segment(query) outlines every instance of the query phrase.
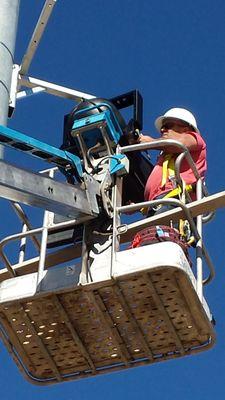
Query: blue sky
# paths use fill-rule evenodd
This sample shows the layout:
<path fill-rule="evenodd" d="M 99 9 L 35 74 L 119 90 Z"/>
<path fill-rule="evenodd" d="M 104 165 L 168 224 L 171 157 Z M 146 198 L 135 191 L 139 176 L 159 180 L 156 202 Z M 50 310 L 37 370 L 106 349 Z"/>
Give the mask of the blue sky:
<path fill-rule="evenodd" d="M 206 0 L 156 0 L 113 0 L 109 1 L 97 0 L 79 2 L 75 0 L 58 0 L 29 72 L 32 76 L 99 96 L 109 98 L 136 88 L 140 90 L 144 99 L 144 131 L 157 137 L 154 127 L 154 120 L 169 108 L 178 106 L 188 108 L 195 114 L 200 129 L 208 145 L 208 163 L 207 186 L 211 194 L 224 190 L 224 162 L 225 133 L 223 121 L 225 112 L 224 74 L 225 70 L 225 2 L 221 0 L 213 2 Z M 216 320 L 217 343 L 213 349 L 202 354 L 94 378 L 48 387 L 34 387 L 23 379 L 4 347 L 0 343 L 0 380 L 3 400 L 37 399 L 41 400 L 104 399 L 112 400 L 146 398 L 170 400 L 178 398 L 205 400 L 222 398 L 225 388 L 224 372 L 225 362 L 225 348 L 224 344 L 225 330 L 224 300 L 225 274 L 223 269 L 224 257 L 224 210 L 219 210 L 214 220 L 204 228 L 205 242 L 215 265 L 216 277 L 206 289 L 206 297 Z M 61 145 L 63 117 L 73 106 L 73 101 L 42 94 L 19 101 L 13 118 L 8 122 L 11 127 L 56 146 Z M 16 63 L 20 63 L 44 2 L 39 0 L 21 0 L 19 25 L 15 57 Z M 34 169 L 40 169 L 46 166 L 7 149 L 4 155 L 8 161 Z M 0 222 L 1 238 L 18 230 L 6 201 L 2 200 L 2 208 L 8 223 Z"/>

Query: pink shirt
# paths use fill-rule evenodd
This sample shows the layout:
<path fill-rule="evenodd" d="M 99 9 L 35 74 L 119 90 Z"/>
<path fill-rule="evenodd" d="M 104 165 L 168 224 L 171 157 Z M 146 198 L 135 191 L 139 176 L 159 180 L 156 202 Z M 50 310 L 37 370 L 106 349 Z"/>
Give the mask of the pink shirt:
<path fill-rule="evenodd" d="M 166 184 L 161 188 L 162 174 L 162 169 L 164 158 L 164 154 L 160 154 L 157 163 L 154 168 L 148 179 L 146 184 L 144 196 L 146 201 L 155 199 L 156 197 L 173 189 L 172 182 L 167 179 Z M 187 132 L 187 134 L 190 134 L 195 137 L 198 145 L 197 150 L 189 152 L 195 164 L 200 176 L 204 177 L 205 172 L 207 168 L 206 155 L 206 145 L 203 139 L 199 133 L 193 132 Z M 181 163 L 180 174 L 181 178 L 185 181 L 186 184 L 192 184 L 196 182 L 196 179 L 191 168 L 185 157 Z M 179 155 L 178 154 L 174 154 L 175 158 Z"/>

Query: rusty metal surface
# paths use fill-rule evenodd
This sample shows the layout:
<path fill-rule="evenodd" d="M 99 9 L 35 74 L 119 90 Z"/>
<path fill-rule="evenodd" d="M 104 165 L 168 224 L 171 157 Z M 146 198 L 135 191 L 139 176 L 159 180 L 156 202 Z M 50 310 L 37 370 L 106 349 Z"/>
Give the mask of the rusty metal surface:
<path fill-rule="evenodd" d="M 62 381 L 66 381 L 141 365 L 153 363 L 202 351 L 212 346 L 214 342 L 214 333 L 211 323 L 208 318 L 187 275 L 181 270 L 168 267 L 161 267 L 148 272 L 140 272 L 132 275 L 120 277 L 118 280 L 86 287 L 80 287 L 68 292 L 47 295 L 20 302 L 15 301 L 0 307 L 1 336 L 21 371 L 27 379 L 34 383 L 43 385 Z"/>

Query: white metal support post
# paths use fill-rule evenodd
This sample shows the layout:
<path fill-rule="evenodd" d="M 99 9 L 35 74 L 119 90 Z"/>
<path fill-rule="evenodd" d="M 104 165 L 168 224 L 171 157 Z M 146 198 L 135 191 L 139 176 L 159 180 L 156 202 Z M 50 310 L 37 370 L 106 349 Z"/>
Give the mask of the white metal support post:
<path fill-rule="evenodd" d="M 202 214 L 201 214 L 197 216 L 197 229 L 200 237 L 196 245 L 196 251 L 197 271 L 197 292 L 199 296 L 201 303 L 203 299 L 203 248 L 202 250 L 203 243 L 202 236 L 203 232 L 202 225 Z M 197 200 L 201 200 L 202 196 L 202 183 L 200 179 L 199 179 L 196 186 L 197 198 Z"/>
<path fill-rule="evenodd" d="M 10 90 L 12 74 L 13 66 L 14 62 L 13 61 L 16 38 L 17 27 L 18 21 L 20 0 L 1 0 L 0 3 L 0 125 L 7 125 L 8 111 L 9 106 Z M 0 158 L 3 158 L 3 148 L 4 147 L 0 146 Z"/>

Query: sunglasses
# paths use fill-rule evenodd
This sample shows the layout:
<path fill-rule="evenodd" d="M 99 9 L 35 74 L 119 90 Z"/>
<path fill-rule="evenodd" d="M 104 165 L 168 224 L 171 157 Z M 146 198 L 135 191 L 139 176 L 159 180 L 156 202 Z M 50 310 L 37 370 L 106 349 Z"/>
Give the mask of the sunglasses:
<path fill-rule="evenodd" d="M 172 122 L 167 122 L 162 125 L 161 129 L 164 129 L 169 130 L 173 128 L 174 126 L 183 128 L 186 127 L 187 127 L 187 125 L 179 123 L 180 122 L 170 121 Z"/>

